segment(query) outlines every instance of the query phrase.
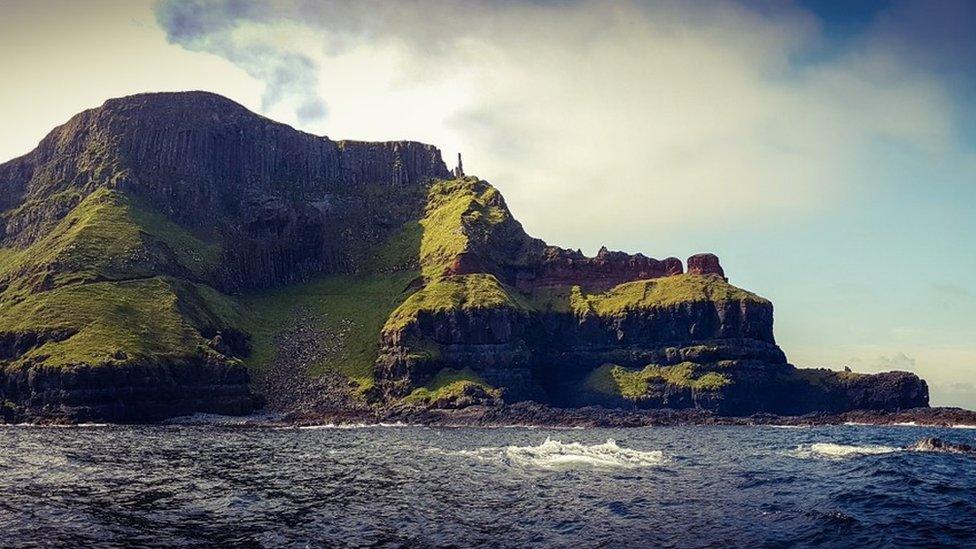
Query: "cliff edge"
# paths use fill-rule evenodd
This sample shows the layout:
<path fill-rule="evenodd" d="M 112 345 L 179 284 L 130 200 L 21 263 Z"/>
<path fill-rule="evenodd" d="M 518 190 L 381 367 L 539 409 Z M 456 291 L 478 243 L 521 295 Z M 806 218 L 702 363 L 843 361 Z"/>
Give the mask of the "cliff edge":
<path fill-rule="evenodd" d="M 474 177 L 449 172 L 435 146 L 405 141 L 377 143 L 338 141 L 303 133 L 250 112 L 226 98 L 203 92 L 140 94 L 113 100 L 76 116 L 44 138 L 34 152 L 0 165 L 0 410 L 6 419 L 147 421 L 194 412 L 246 413 L 257 408 L 339 410 L 399 406 L 456 408 L 529 400 L 560 406 L 598 405 L 634 408 L 700 408 L 723 414 L 839 412 L 855 409 L 894 410 L 928 405 L 927 386 L 905 371 L 876 375 L 797 369 L 788 364 L 773 335 L 773 306 L 767 299 L 731 285 L 716 255 L 660 259 L 602 249 L 594 258 L 528 237 L 493 185 Z"/>

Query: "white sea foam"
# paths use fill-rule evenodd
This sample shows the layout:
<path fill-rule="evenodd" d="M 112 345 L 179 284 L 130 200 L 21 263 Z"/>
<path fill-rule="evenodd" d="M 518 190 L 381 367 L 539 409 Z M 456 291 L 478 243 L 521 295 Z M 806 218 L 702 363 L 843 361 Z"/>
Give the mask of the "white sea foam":
<path fill-rule="evenodd" d="M 408 423 L 396 422 L 394 423 L 358 423 L 336 424 L 329 424 L 307 425 L 299 426 L 296 428 L 303 430 L 336 429 L 354 429 L 377 428 L 394 428 L 409 427 Z M 283 427 L 289 429 L 293 427 Z"/>
<path fill-rule="evenodd" d="M 632 469 L 658 466 L 668 461 L 661 451 L 642 451 L 620 447 L 612 438 L 601 444 L 587 445 L 577 442 L 564 443 L 547 437 L 543 443 L 533 446 L 525 446 L 485 447 L 472 450 L 445 450 L 438 448 L 428 448 L 431 453 L 450 455 L 526 468 L 556 470 L 589 469 Z"/>
<path fill-rule="evenodd" d="M 952 428 L 959 429 L 976 429 L 976 425 L 957 424 L 949 426 Z"/>
<path fill-rule="evenodd" d="M 620 447 L 614 440 L 608 439 L 604 444 L 586 445 L 576 442 L 566 443 L 548 438 L 538 446 L 508 446 L 503 449 L 505 457 L 513 464 L 525 467 L 548 469 L 567 469 L 640 468 L 656 466 L 666 462 L 666 459 L 661 451 L 642 451 Z"/>
<path fill-rule="evenodd" d="M 206 425 L 229 426 L 238 426 L 255 425 L 280 420 L 282 416 L 281 414 L 262 412 L 241 416 L 236 416 L 206 413 L 197 413 L 190 415 L 174 417 L 166 420 L 162 423 L 170 425 Z"/>
<path fill-rule="evenodd" d="M 903 449 L 895 447 L 878 445 L 848 445 L 829 443 L 814 443 L 810 444 L 801 445 L 787 454 L 791 456 L 803 459 L 812 459 L 816 458 L 825 459 L 841 459 L 871 455 L 886 454 L 901 451 Z"/>

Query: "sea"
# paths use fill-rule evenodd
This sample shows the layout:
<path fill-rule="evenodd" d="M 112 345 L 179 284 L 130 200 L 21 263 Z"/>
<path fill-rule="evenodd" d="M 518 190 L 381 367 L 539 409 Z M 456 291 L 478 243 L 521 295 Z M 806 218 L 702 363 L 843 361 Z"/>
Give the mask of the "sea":
<path fill-rule="evenodd" d="M 845 425 L 790 428 L 762 426 L 696 426 L 611 429 L 489 428 L 433 428 L 403 425 L 294 427 L 242 426 L 216 420 L 212 423 L 141 426 L 0 426 L 0 547 L 879 547 L 976 546 L 976 457 L 905 449 L 925 436 L 956 443 L 976 444 L 976 428 Z"/>

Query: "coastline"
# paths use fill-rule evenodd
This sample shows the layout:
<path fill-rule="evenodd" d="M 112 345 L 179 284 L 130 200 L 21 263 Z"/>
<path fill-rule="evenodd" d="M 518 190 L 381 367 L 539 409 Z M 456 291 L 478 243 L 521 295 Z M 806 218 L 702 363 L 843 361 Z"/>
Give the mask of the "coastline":
<path fill-rule="evenodd" d="M 948 407 L 918 408 L 894 412 L 858 410 L 836 414 L 810 414 L 799 416 L 783 416 L 771 414 L 759 414 L 748 416 L 720 416 L 706 411 L 693 409 L 679 410 L 628 410 L 597 407 L 571 408 L 554 408 L 530 402 L 495 407 L 473 406 L 461 409 L 428 409 L 408 407 L 379 410 L 339 410 L 277 414 L 262 413 L 250 416 L 218 416 L 203 414 L 174 418 L 156 423 L 172 425 L 217 425 L 239 427 L 274 427 L 289 428 L 376 426 L 409 426 L 451 428 L 628 428 L 700 425 L 705 426 L 758 426 L 809 427 L 833 425 L 900 426 L 959 428 L 976 428 L 976 411 Z"/>

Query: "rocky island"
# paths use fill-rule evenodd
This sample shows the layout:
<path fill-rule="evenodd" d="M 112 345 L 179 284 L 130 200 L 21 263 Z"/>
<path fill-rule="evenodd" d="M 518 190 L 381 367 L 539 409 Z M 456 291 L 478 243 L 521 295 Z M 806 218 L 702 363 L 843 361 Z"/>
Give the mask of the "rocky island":
<path fill-rule="evenodd" d="M 602 249 L 594 258 L 529 237 L 492 184 L 446 167 L 437 148 L 416 142 L 331 141 L 266 119 L 223 97 L 203 92 L 145 94 L 116 99 L 77 115 L 47 135 L 32 153 L 0 165 L 0 414 L 5 421 L 151 421 L 193 413 L 246 414 L 264 407 L 296 417 L 398 417 L 423 421 L 440 409 L 525 422 L 559 409 L 622 409 L 621 417 L 662 409 L 719 417 L 897 411 L 928 406 L 927 384 L 908 371 L 871 375 L 791 366 L 773 338 L 773 303 L 732 284 L 714 254 L 661 260 Z"/>

